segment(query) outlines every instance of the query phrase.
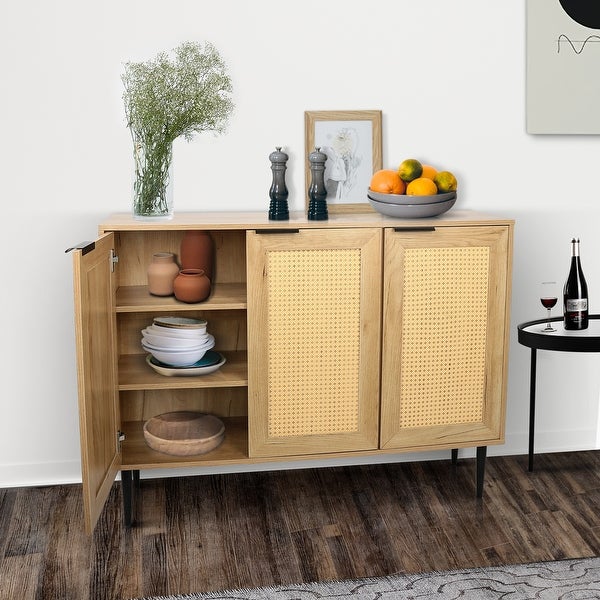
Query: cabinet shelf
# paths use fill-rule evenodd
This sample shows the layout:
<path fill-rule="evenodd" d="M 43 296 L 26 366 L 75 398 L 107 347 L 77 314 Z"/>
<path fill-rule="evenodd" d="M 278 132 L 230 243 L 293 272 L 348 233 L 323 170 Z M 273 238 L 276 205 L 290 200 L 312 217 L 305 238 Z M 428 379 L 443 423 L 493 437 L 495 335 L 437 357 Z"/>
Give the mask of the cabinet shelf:
<path fill-rule="evenodd" d="M 119 287 L 116 294 L 116 311 L 120 313 L 166 311 L 215 310 L 247 309 L 246 283 L 217 283 L 213 286 L 210 297 L 203 302 L 190 304 L 181 302 L 172 296 L 166 297 L 152 296 L 145 285 Z"/>
<path fill-rule="evenodd" d="M 161 453 L 152 449 L 146 444 L 143 433 L 144 421 L 127 421 L 123 423 L 123 430 L 126 438 L 122 444 L 122 470 L 133 470 L 180 467 L 209 466 L 231 464 L 238 464 L 242 462 L 256 462 L 248 458 L 248 444 L 247 417 L 221 417 L 225 427 L 225 438 L 222 444 L 211 452 L 203 455 L 179 457 Z"/>
<path fill-rule="evenodd" d="M 231 387 L 244 387 L 248 385 L 247 361 L 247 351 L 220 352 L 226 359 L 226 363 L 217 371 L 206 375 L 190 377 L 169 377 L 160 374 L 151 369 L 146 362 L 146 354 L 140 354 L 122 355 L 119 360 L 119 384 L 118 389 L 121 391 L 163 389 L 181 389 Z"/>

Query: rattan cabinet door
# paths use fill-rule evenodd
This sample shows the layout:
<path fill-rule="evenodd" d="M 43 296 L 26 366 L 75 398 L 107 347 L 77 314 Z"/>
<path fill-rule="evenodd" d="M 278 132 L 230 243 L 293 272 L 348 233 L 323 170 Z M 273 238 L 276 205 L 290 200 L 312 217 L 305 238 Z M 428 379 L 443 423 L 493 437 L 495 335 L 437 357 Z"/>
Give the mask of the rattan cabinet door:
<path fill-rule="evenodd" d="M 382 380 L 381 447 L 414 450 L 475 446 L 502 443 L 504 435 L 508 300 L 507 283 L 510 265 L 510 229 L 503 226 L 439 227 L 432 231 L 404 232 L 386 228 L 384 240 L 384 283 Z"/>
<path fill-rule="evenodd" d="M 288 233 L 247 232 L 249 422 L 249 452 L 251 457 L 305 455 L 373 449 L 378 447 L 379 380 L 381 293 L 381 229 L 304 229 Z"/>

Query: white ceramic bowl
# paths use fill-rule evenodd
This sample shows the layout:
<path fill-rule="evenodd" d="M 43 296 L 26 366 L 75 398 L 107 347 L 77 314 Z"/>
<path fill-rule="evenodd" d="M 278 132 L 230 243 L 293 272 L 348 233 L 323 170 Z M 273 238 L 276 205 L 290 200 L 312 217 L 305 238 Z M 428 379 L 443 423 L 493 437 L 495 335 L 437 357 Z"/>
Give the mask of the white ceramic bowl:
<path fill-rule="evenodd" d="M 155 323 L 147 327 L 148 332 L 154 335 L 158 335 L 173 338 L 195 339 L 202 338 L 207 334 L 206 328 L 200 329 L 179 329 L 160 326 Z"/>
<path fill-rule="evenodd" d="M 141 341 L 143 347 L 152 350 L 156 350 L 175 353 L 180 352 L 203 349 L 205 348 L 214 346 L 215 341 L 214 336 L 208 334 L 207 339 L 186 347 L 171 346 L 163 345 L 162 343 L 156 344 L 150 343 L 144 336 Z"/>
<path fill-rule="evenodd" d="M 202 329 L 206 330 L 207 322 L 203 319 L 196 319 L 187 317 L 173 316 L 161 316 L 153 318 L 153 323 L 160 326 L 175 329 Z"/>
<path fill-rule="evenodd" d="M 150 345 L 163 348 L 181 349 L 192 348 L 201 345 L 210 339 L 208 334 L 203 334 L 202 336 L 190 337 L 177 337 L 169 336 L 157 333 L 153 330 L 147 328 L 142 331 L 143 340 Z"/>
<path fill-rule="evenodd" d="M 179 350 L 167 349 L 162 349 L 150 346 L 142 342 L 142 347 L 159 361 L 164 364 L 172 366 L 188 366 L 192 365 L 201 359 L 207 351 L 211 349 L 214 345 L 214 338 L 203 346 L 192 349 Z"/>

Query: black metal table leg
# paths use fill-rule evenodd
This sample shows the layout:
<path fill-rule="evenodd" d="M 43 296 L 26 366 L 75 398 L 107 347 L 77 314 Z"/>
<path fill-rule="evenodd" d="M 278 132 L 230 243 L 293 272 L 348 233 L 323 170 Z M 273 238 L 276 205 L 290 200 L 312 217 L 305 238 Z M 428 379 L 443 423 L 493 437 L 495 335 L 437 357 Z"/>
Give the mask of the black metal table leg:
<path fill-rule="evenodd" d="M 487 450 L 487 446 L 477 447 L 477 497 L 482 498 L 483 494 L 483 490 L 485 470 L 485 466 Z"/>
<path fill-rule="evenodd" d="M 131 527 L 135 522 L 135 505 L 136 493 L 139 489 L 140 479 L 140 473 L 138 469 L 133 471 L 121 471 L 121 477 L 123 504 L 123 520 L 125 527 Z"/>
<path fill-rule="evenodd" d="M 529 425 L 529 463 L 528 468 L 530 472 L 533 471 L 534 451 L 535 419 L 535 407 L 536 385 L 536 355 L 537 351 L 536 348 L 531 348 L 531 355 L 530 378 L 530 402 Z"/>
<path fill-rule="evenodd" d="M 452 464 L 455 465 L 457 464 L 458 458 L 458 449 L 452 449 L 451 452 L 451 456 Z"/>

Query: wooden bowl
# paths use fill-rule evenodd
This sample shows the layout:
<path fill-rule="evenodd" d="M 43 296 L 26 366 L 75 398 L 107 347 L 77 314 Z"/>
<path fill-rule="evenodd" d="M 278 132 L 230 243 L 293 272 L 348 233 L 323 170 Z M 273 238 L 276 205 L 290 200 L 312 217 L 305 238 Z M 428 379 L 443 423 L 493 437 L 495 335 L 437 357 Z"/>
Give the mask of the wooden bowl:
<path fill-rule="evenodd" d="M 152 449 L 167 454 L 177 456 L 187 456 L 204 454 L 214 449 L 220 445 L 224 438 L 225 427 L 222 421 L 213 415 L 189 411 L 178 411 L 158 415 L 148 420 L 144 425 L 143 431 L 146 442 Z"/>

